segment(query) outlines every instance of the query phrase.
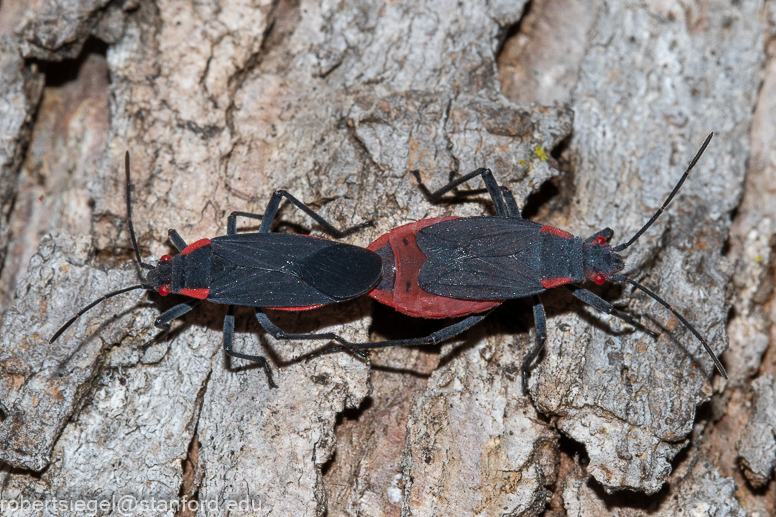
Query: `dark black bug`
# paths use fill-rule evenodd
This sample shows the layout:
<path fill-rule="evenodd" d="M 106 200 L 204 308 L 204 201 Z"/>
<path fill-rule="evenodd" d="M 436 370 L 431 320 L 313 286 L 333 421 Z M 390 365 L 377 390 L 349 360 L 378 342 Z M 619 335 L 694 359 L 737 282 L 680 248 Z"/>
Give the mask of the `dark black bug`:
<path fill-rule="evenodd" d="M 359 297 L 377 285 L 381 276 L 381 259 L 377 254 L 364 248 L 304 235 L 269 232 L 283 197 L 288 200 L 336 237 L 344 236 L 372 223 L 368 222 L 342 231 L 337 229 L 301 202 L 283 190 L 275 191 L 263 215 L 232 211 L 228 218 L 227 235 L 197 241 L 188 245 L 174 229 L 168 230 L 169 238 L 180 254 L 173 257 L 164 254 L 155 267 L 141 260 L 131 218 L 129 152 L 125 158 L 128 225 L 137 261 L 141 268 L 148 270 L 145 282 L 109 293 L 86 306 L 61 327 L 50 340 L 51 344 L 85 312 L 108 298 L 133 290 L 156 290 L 162 295 L 179 294 L 195 299 L 175 306 L 163 313 L 154 323 L 157 328 L 168 330 L 171 321 L 189 312 L 203 300 L 229 305 L 224 324 L 224 349 L 228 355 L 257 362 L 264 366 L 270 385 L 275 386 L 266 360 L 263 356 L 241 354 L 232 350 L 234 327 L 234 306 L 255 306 L 255 314 L 260 324 L 273 335 L 288 339 L 332 339 L 332 334 L 285 334 L 270 321 L 260 309 L 306 310 Z M 262 220 L 258 233 L 237 233 L 236 217 Z"/>
<path fill-rule="evenodd" d="M 522 367 L 524 387 L 527 387 L 528 368 L 541 350 L 546 339 L 546 316 L 539 294 L 550 288 L 564 286 L 577 298 L 599 310 L 621 319 L 653 337 L 657 335 L 595 294 L 574 284 L 590 280 L 600 285 L 609 280 L 628 283 L 641 290 L 672 312 L 700 341 L 722 375 L 727 378 L 725 370 L 707 343 L 685 318 L 649 289 L 634 281 L 618 274 L 625 265 L 620 253 L 634 243 L 655 221 L 675 196 L 711 140 L 710 134 L 663 205 L 629 241 L 614 247 L 609 244 L 614 232 L 608 227 L 583 240 L 562 230 L 523 219 L 511 190 L 498 185 L 489 169 L 479 169 L 456 180 L 432 194 L 421 185 L 428 198 L 436 200 L 457 186 L 477 176 L 482 177 L 498 215 L 493 217 L 439 218 L 420 221 L 400 227 L 379 238 L 368 247 L 383 258 L 383 277 L 381 283 L 368 294 L 377 300 L 411 316 L 426 318 L 469 317 L 424 338 L 353 344 L 337 339 L 345 346 L 329 348 L 322 351 L 345 349 L 360 351 L 365 349 L 394 346 L 435 344 L 460 333 L 479 322 L 506 299 L 532 297 L 537 333 L 535 347 L 525 354 Z"/>

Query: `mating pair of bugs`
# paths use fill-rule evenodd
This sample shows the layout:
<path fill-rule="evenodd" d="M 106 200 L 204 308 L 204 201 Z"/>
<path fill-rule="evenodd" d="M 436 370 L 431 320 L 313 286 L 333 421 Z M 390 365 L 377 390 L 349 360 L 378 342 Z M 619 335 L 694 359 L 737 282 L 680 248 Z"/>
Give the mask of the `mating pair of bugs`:
<path fill-rule="evenodd" d="M 676 194 L 709 144 L 714 133 L 709 135 L 662 206 L 628 242 L 612 247 L 609 243 L 614 231 L 607 227 L 584 240 L 561 230 L 522 218 L 511 190 L 498 185 L 489 169 L 482 168 L 460 177 L 432 194 L 420 184 L 428 198 L 436 200 L 459 185 L 477 176 L 481 177 L 494 204 L 497 216 L 426 219 L 394 229 L 365 248 L 297 234 L 271 233 L 271 225 L 284 197 L 336 237 L 344 236 L 372 223 L 339 230 L 285 190 L 275 191 L 263 215 L 233 211 L 228 218 L 227 235 L 187 244 L 174 229 L 169 229 L 169 239 L 180 253 L 174 257 L 163 255 L 155 267 L 141 260 L 131 218 L 129 154 L 125 156 L 128 225 L 138 264 L 148 271 L 145 282 L 106 294 L 83 308 L 52 336 L 52 343 L 85 312 L 108 298 L 136 289 L 157 290 L 161 295 L 180 294 L 192 299 L 170 308 L 157 319 L 154 326 L 166 331 L 173 320 L 189 312 L 203 300 L 229 305 L 224 324 L 224 349 L 228 355 L 261 363 L 271 386 L 275 386 L 266 358 L 233 351 L 234 306 L 253 306 L 260 325 L 277 339 L 335 341 L 339 343 L 322 351 L 351 350 L 363 355 L 365 350 L 384 347 L 437 344 L 474 326 L 507 299 L 531 297 L 536 327 L 536 345 L 524 354 L 522 369 L 524 390 L 527 386 L 527 371 L 546 341 L 546 314 L 539 295 L 547 289 L 563 286 L 580 300 L 654 337 L 658 335 L 592 292 L 574 284 L 588 280 L 600 285 L 610 280 L 632 284 L 668 309 L 696 336 L 724 378 L 727 373 L 705 340 L 684 317 L 647 287 L 617 273 L 625 267 L 621 252 L 633 244 L 658 218 Z M 460 321 L 422 338 L 352 343 L 334 333 L 288 334 L 273 324 L 261 309 L 306 310 L 359 297 L 365 294 L 410 316 L 426 318 L 466 317 Z M 258 233 L 237 233 L 237 216 L 261 220 Z"/>

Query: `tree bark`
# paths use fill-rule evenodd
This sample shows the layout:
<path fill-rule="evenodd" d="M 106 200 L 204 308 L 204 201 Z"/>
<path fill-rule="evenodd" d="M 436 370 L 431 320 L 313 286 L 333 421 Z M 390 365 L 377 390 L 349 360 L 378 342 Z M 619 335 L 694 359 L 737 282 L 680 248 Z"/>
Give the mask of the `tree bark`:
<path fill-rule="evenodd" d="M 140 514 L 153 499 L 158 514 L 194 515 L 193 507 L 237 515 L 621 515 L 697 513 L 744 516 L 776 505 L 772 459 L 774 354 L 771 266 L 776 175 L 773 43 L 776 3 L 754 0 L 697 2 L 604 0 L 343 2 L 44 1 L 27 10 L 13 0 L 0 3 L 0 312 L 0 501 L 107 501 L 105 515 Z M 376 224 L 343 240 L 363 247 L 397 226 L 429 217 L 493 215 L 486 194 L 431 204 L 416 185 L 412 171 L 432 190 L 477 167 L 489 167 L 513 191 L 525 215 L 585 237 L 609 225 L 623 243 L 659 208 L 709 132 L 716 135 L 674 201 L 652 228 L 625 253 L 627 275 L 657 292 L 686 317 L 722 357 L 731 378 L 725 382 L 690 331 L 652 299 L 622 284 L 592 290 L 661 334 L 656 340 L 555 290 L 542 296 L 548 310 L 548 338 L 523 394 L 520 366 L 536 335 L 529 303 L 508 301 L 483 323 L 439 347 L 380 350 L 367 361 L 342 353 L 296 362 L 321 343 L 274 340 L 261 331 L 249 309 L 238 309 L 235 350 L 268 355 L 278 388 L 270 390 L 261 367 L 225 356 L 221 348 L 225 307 L 206 303 L 180 320 L 171 334 L 152 343 L 154 318 L 176 302 L 153 294 L 116 296 L 93 308 L 52 345 L 47 340 L 76 310 L 104 293 L 139 282 L 124 213 L 123 153 L 132 156 L 133 218 L 142 256 L 152 263 L 173 249 L 165 239 L 173 227 L 188 241 L 225 234 L 226 216 L 234 210 L 262 213 L 274 189 L 285 188 L 342 229 L 372 219 Z M 440 327 L 400 315 L 365 298 L 305 312 L 267 311 L 274 322 L 290 332 L 335 332 L 356 341 L 423 336 Z M 294 207 L 284 207 L 277 230 L 324 233 Z M 81 515 L 71 506 L 55 515 Z"/>

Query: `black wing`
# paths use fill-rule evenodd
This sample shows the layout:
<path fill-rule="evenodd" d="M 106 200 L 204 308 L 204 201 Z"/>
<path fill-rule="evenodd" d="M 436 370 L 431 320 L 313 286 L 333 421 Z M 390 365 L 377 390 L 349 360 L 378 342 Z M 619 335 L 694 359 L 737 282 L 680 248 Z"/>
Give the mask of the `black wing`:
<path fill-rule="evenodd" d="M 361 296 L 370 290 L 379 282 L 382 266 L 380 257 L 375 253 L 364 248 L 296 234 L 266 233 L 252 233 L 212 238 L 213 255 L 211 265 L 211 284 L 208 299 L 216 302 L 263 307 L 301 307 L 336 302 Z"/>
<path fill-rule="evenodd" d="M 518 298 L 540 293 L 545 290 L 541 283 L 541 224 L 526 220 L 502 217 L 472 217 L 448 220 L 426 227 L 417 232 L 416 239 L 419 247 L 428 258 L 420 270 L 418 280 L 421 288 L 430 293 L 447 297 L 474 300 L 493 300 Z"/>

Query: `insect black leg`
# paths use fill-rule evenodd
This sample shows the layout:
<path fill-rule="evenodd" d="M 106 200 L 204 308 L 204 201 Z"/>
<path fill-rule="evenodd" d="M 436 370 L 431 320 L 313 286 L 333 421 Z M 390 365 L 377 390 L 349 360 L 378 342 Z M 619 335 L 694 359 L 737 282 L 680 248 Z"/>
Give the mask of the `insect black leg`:
<path fill-rule="evenodd" d="M 535 346 L 524 355 L 521 371 L 522 371 L 522 380 L 524 393 L 528 394 L 528 377 L 529 369 L 532 363 L 540 353 L 545 343 L 547 335 L 546 330 L 546 315 L 544 307 L 538 296 L 533 296 L 533 308 L 536 330 L 536 337 Z"/>
<path fill-rule="evenodd" d="M 306 358 L 311 359 L 315 357 L 333 352 L 346 350 L 358 353 L 363 356 L 363 350 L 383 348 L 398 346 L 411 346 L 436 345 L 469 329 L 490 314 L 492 310 L 483 314 L 471 316 L 459 322 L 439 330 L 425 337 L 406 339 L 359 343 L 349 343 L 341 338 L 335 340 L 345 345 L 325 348 L 307 355 Z"/>
<path fill-rule="evenodd" d="M 423 183 L 418 172 L 413 172 L 418 181 L 418 185 L 421 190 L 427 197 L 433 201 L 437 201 L 442 196 L 459 185 L 477 176 L 481 176 L 488 192 L 495 206 L 497 214 L 501 216 L 508 216 L 507 204 L 502 196 L 502 192 L 490 169 L 486 168 L 481 168 L 474 171 L 452 181 L 432 194 Z"/>
<path fill-rule="evenodd" d="M 227 231 L 227 235 L 234 235 L 237 233 L 236 224 L 236 220 L 237 216 L 250 218 L 258 220 L 262 220 L 263 216 L 262 214 L 254 214 L 245 212 L 235 211 L 228 216 Z"/>
<path fill-rule="evenodd" d="M 161 332 L 157 333 L 154 337 L 143 344 L 142 347 L 144 350 L 151 346 L 156 341 L 170 332 L 170 323 L 174 320 L 184 315 L 189 312 L 201 303 L 201 299 L 195 301 L 182 303 L 177 305 L 166 311 L 155 320 L 154 325 L 157 328 L 161 330 Z"/>
<path fill-rule="evenodd" d="M 264 214 L 255 214 L 244 212 L 232 212 L 228 218 L 227 232 L 229 236 L 236 234 L 236 217 L 240 216 L 260 220 L 262 221 L 259 229 L 259 233 L 269 233 L 271 225 L 279 209 L 281 199 L 285 198 L 313 219 L 325 229 L 330 234 L 338 238 L 343 237 L 365 227 L 373 225 L 373 221 L 368 221 L 343 230 L 338 229 L 299 200 L 284 190 L 277 190 L 273 194 L 267 206 Z"/>
<path fill-rule="evenodd" d="M 271 388 L 278 388 L 274 382 L 269 364 L 265 357 L 254 355 L 248 355 L 236 352 L 232 350 L 234 331 L 234 305 L 230 305 L 225 318 L 223 328 L 224 341 L 223 342 L 224 351 L 230 356 L 239 358 L 255 362 L 262 366 L 267 377 L 268 383 Z"/>
<path fill-rule="evenodd" d="M 339 351 L 351 351 L 365 357 L 364 350 L 401 346 L 436 345 L 463 332 L 478 323 L 493 311 L 492 310 L 482 314 L 471 316 L 461 321 L 421 338 L 417 338 L 358 343 L 351 343 L 335 333 L 303 334 L 288 334 L 273 323 L 269 319 L 260 309 L 256 307 L 255 312 L 259 324 L 276 339 L 291 340 L 320 340 L 325 339 L 338 342 L 341 346 L 328 347 L 304 356 L 309 359 L 332 352 Z"/>
<path fill-rule="evenodd" d="M 507 187 L 501 186 L 500 189 L 506 204 L 507 212 L 508 217 L 519 219 L 522 219 L 521 213 L 519 209 L 516 201 L 512 192 Z"/>
<path fill-rule="evenodd" d="M 164 330 L 169 329 L 170 322 L 184 315 L 189 312 L 201 303 L 200 299 L 195 301 L 182 303 L 177 305 L 166 311 L 156 319 L 154 325 L 158 328 Z"/>
<path fill-rule="evenodd" d="M 187 247 L 187 243 L 181 237 L 175 229 L 168 229 L 168 237 L 176 249 L 181 252 Z"/>
<path fill-rule="evenodd" d="M 626 322 L 635 328 L 650 335 L 654 338 L 658 336 L 658 334 L 648 329 L 639 323 L 635 321 L 632 317 L 617 310 L 609 303 L 591 292 L 579 287 L 570 285 L 564 286 L 570 290 L 573 295 L 582 301 L 588 304 L 602 312 L 609 314 Z"/>
<path fill-rule="evenodd" d="M 397 340 L 391 340 L 353 344 L 352 349 L 357 350 L 361 350 L 392 347 L 397 346 L 437 345 L 444 341 L 462 333 L 481 321 L 492 312 L 492 310 L 483 314 L 471 316 L 461 321 L 432 333 L 426 337 Z"/>
<path fill-rule="evenodd" d="M 350 346 L 349 342 L 335 333 L 303 334 L 288 334 L 270 321 L 266 314 L 262 312 L 260 308 L 255 308 L 255 314 L 258 321 L 261 326 L 276 339 L 289 340 L 332 340 L 343 344 L 346 348 Z"/>

